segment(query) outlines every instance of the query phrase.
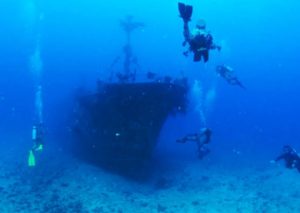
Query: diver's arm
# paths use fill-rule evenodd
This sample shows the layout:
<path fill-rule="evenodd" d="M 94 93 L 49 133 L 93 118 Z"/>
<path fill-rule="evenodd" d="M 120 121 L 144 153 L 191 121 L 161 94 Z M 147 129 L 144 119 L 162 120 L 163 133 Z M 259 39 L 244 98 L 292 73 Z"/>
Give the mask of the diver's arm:
<path fill-rule="evenodd" d="M 285 154 L 283 154 L 279 156 L 273 160 L 270 161 L 270 163 L 274 164 L 281 160 L 285 158 Z"/>
<path fill-rule="evenodd" d="M 214 43 L 210 46 L 210 49 L 217 49 L 219 52 L 221 50 L 221 46 Z"/>
<path fill-rule="evenodd" d="M 213 38 L 211 34 L 209 32 L 208 35 L 208 42 L 210 43 L 209 48 L 210 49 L 217 49 L 219 52 L 221 50 L 221 46 L 213 42 Z"/>
<path fill-rule="evenodd" d="M 191 141 L 199 141 L 199 135 L 195 133 L 196 134 L 189 134 L 185 136 L 186 140 Z"/>
<path fill-rule="evenodd" d="M 192 139 L 196 136 L 190 134 L 188 135 L 187 135 L 181 139 L 177 139 L 176 142 L 181 143 L 186 143 L 187 141 L 194 140 Z"/>

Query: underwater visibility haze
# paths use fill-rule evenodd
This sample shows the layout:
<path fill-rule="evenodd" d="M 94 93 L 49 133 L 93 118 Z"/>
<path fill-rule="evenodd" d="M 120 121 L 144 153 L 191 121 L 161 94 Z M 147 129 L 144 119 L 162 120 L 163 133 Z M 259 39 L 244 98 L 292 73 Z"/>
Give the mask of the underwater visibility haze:
<path fill-rule="evenodd" d="M 300 2 L 295 0 L 240 0 L 198 0 L 175 1 L 145 0 L 141 1 L 51 0 L 3 0 L 0 9 L 0 154 L 0 212 L 300 212 L 300 158 L 296 150 L 300 150 L 299 121 L 300 98 L 299 21 Z M 193 55 L 202 51 L 199 47 L 192 49 L 193 34 L 200 20 L 205 20 L 207 33 L 212 35 L 214 43 L 209 48 L 209 61 L 194 61 Z M 190 32 L 186 33 L 183 14 L 186 6 L 192 6 L 191 21 L 187 20 Z M 283 146 L 288 146 L 288 153 L 281 157 Z M 102 159 L 87 159 L 87 155 Z M 207 139 L 201 145 L 202 135 Z M 190 47 L 190 53 L 183 54 Z"/>

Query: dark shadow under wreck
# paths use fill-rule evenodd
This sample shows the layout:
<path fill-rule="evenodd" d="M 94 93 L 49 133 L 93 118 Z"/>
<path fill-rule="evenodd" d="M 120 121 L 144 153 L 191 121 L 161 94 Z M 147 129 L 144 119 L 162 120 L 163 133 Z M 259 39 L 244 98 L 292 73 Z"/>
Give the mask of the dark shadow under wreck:
<path fill-rule="evenodd" d="M 160 131 L 166 119 L 170 113 L 184 112 L 186 107 L 186 96 L 187 90 L 185 86 L 179 84 L 151 82 L 151 83 L 118 84 L 100 84 L 97 93 L 90 95 L 85 95 L 79 98 L 78 101 L 76 135 L 78 140 L 76 145 L 80 152 L 85 153 L 88 158 L 106 167 L 127 167 L 141 165 L 145 160 L 149 159 L 158 139 Z"/>

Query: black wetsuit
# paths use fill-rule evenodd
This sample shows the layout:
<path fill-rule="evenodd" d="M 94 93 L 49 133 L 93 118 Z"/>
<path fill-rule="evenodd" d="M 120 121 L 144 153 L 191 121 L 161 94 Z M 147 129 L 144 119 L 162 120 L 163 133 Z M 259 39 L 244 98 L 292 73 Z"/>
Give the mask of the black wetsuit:
<path fill-rule="evenodd" d="M 278 156 L 275 160 L 276 162 L 280 160 L 284 160 L 286 165 L 286 168 L 292 169 L 293 168 L 297 168 L 297 169 L 300 173 L 300 158 L 298 154 L 294 151 L 290 151 L 290 152 L 283 153 L 282 155 Z"/>
<path fill-rule="evenodd" d="M 184 25 L 184 30 L 185 44 L 186 42 L 190 45 L 189 50 L 190 51 L 194 53 L 194 57 L 193 59 L 195 62 L 200 61 L 203 57 L 203 61 L 206 62 L 209 60 L 209 50 L 219 48 L 213 43 L 213 39 L 212 35 L 205 30 L 203 28 L 202 30 L 198 29 L 198 33 L 194 34 L 190 33 L 190 31 L 186 22 Z M 183 53 L 186 55 L 187 53 L 188 52 Z"/>

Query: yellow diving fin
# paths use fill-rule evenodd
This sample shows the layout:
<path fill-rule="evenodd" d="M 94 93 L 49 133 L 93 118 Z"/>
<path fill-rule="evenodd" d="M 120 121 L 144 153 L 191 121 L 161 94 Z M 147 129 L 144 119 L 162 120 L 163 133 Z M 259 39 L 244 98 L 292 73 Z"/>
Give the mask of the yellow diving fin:
<path fill-rule="evenodd" d="M 28 160 L 28 166 L 30 167 L 34 167 L 36 164 L 35 158 L 34 154 L 32 150 L 30 150 Z"/>

